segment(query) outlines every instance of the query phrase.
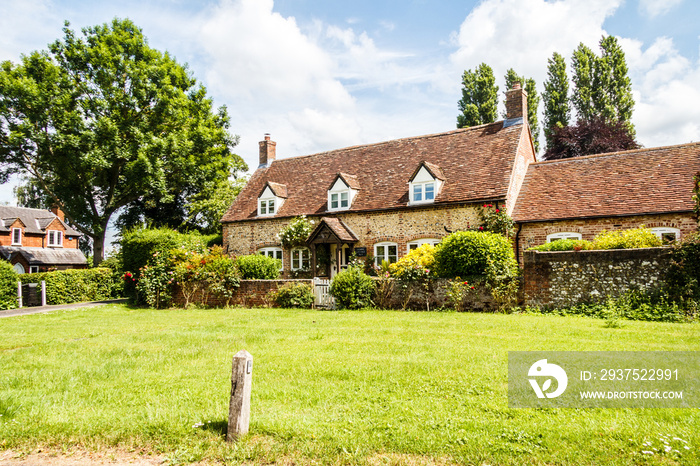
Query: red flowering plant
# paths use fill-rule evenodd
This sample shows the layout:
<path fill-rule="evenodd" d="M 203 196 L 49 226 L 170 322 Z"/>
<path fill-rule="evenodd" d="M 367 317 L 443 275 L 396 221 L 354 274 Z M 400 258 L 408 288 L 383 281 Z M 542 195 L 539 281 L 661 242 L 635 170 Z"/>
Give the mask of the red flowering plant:
<path fill-rule="evenodd" d="M 478 228 L 479 231 L 487 231 L 500 234 L 509 238 L 514 234 L 514 223 L 510 216 L 501 208 L 496 205 L 488 203 L 482 206 L 479 211 L 479 216 L 482 224 Z"/>
<path fill-rule="evenodd" d="M 465 311 L 469 303 L 469 298 L 476 293 L 475 286 L 466 281 L 462 281 L 460 277 L 456 277 L 455 279 L 448 282 L 447 290 L 445 295 L 449 306 L 457 312 L 461 312 Z"/>

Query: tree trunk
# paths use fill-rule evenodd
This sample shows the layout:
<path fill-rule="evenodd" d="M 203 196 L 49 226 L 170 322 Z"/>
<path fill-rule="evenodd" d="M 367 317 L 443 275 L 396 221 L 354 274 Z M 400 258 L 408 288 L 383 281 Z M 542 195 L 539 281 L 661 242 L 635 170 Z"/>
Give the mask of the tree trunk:
<path fill-rule="evenodd" d="M 104 260 L 104 245 L 106 232 L 103 232 L 101 235 L 99 234 L 92 237 L 93 241 L 93 266 L 98 267 L 100 263 Z"/>

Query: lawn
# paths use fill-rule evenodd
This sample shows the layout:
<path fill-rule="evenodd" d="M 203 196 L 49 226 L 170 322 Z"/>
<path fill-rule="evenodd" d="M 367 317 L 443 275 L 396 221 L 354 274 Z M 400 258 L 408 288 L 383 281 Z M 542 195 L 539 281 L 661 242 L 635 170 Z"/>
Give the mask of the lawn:
<path fill-rule="evenodd" d="M 426 462 L 469 464 L 700 464 L 700 411 L 688 409 L 559 409 L 553 410 L 509 409 L 507 399 L 507 351 L 519 350 L 698 350 L 700 324 L 625 322 L 623 328 L 605 328 L 602 320 L 578 317 L 376 311 L 329 311 L 252 309 L 146 310 L 114 305 L 96 308 L 0 319 L 0 448 L 27 451 L 41 447 L 58 450 L 74 446 L 90 450 L 116 447 L 166 455 L 174 465 L 203 459 L 230 463 L 419 464 Z M 235 445 L 223 442 L 230 394 L 231 357 L 242 348 L 254 356 L 251 433 Z M 643 454 L 642 450 L 663 449 L 664 437 L 681 452 Z"/>

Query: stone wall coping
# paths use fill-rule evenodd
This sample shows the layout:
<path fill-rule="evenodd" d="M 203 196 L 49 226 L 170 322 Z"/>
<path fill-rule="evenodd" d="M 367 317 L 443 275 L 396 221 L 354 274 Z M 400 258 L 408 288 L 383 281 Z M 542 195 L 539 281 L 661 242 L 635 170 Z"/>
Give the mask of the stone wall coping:
<path fill-rule="evenodd" d="M 593 260 L 619 260 L 642 259 L 646 257 L 658 257 L 669 253 L 673 248 L 669 246 L 660 246 L 662 247 L 619 249 L 595 250 L 567 251 L 524 251 L 524 263 L 560 262 L 565 261 L 575 260 L 579 262 Z"/>

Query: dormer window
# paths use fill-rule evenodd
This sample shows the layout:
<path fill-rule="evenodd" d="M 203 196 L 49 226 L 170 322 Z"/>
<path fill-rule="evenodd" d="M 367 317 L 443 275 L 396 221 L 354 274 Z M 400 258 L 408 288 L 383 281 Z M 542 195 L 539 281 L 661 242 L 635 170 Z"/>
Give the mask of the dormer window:
<path fill-rule="evenodd" d="M 354 176 L 342 173 L 339 173 L 334 180 L 328 191 L 328 210 L 331 211 L 345 210 L 349 209 L 359 189 L 359 184 Z"/>
<path fill-rule="evenodd" d="M 287 196 L 287 191 L 286 186 L 278 183 L 268 182 L 258 198 L 258 216 L 268 216 L 275 215 L 279 210 Z"/>
<path fill-rule="evenodd" d="M 434 203 L 444 181 L 444 177 L 440 168 L 435 165 L 428 162 L 422 162 L 418 167 L 409 180 L 409 205 L 430 203 Z"/>

